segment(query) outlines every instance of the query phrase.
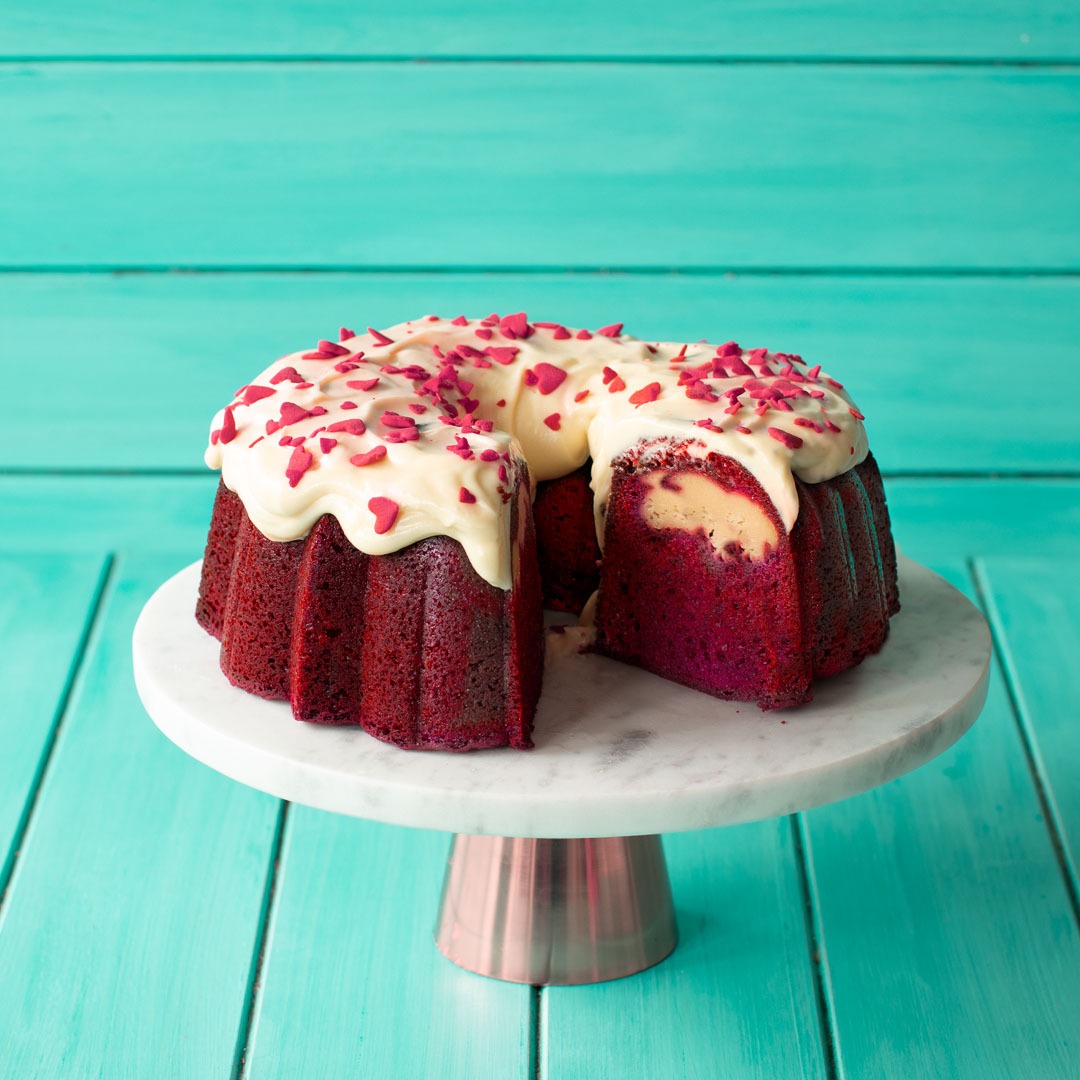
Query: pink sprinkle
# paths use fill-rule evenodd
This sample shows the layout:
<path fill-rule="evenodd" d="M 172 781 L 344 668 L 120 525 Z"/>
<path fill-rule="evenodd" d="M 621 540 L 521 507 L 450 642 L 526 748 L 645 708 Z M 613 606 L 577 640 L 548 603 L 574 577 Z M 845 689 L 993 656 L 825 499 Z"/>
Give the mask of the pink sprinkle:
<path fill-rule="evenodd" d="M 363 420 L 356 418 L 335 422 L 327 426 L 326 431 L 330 433 L 335 433 L 342 432 L 353 435 L 360 435 L 364 434 L 366 430 L 366 426 Z"/>
<path fill-rule="evenodd" d="M 303 475 L 310 467 L 313 461 L 313 454 L 302 448 L 298 447 L 293 450 L 285 473 L 288 478 L 290 487 L 296 487 Z"/>
<path fill-rule="evenodd" d="M 346 386 L 352 389 L 357 389 L 363 391 L 370 391 L 379 383 L 380 379 L 377 375 L 376 377 L 368 380 L 361 380 L 347 381 Z"/>
<path fill-rule="evenodd" d="M 682 363 L 686 358 L 687 345 L 683 344 L 680 349 L 680 350 L 669 362 L 672 364 Z"/>
<path fill-rule="evenodd" d="M 459 502 L 467 504 L 471 504 L 476 502 L 476 498 L 466 487 L 461 487 L 459 490 Z"/>
<path fill-rule="evenodd" d="M 386 442 L 397 444 L 419 440 L 419 430 L 415 427 L 399 428 L 390 430 L 384 437 Z"/>
<path fill-rule="evenodd" d="M 334 370 L 340 373 L 348 373 L 357 369 L 361 363 L 366 363 L 366 361 L 345 360 L 334 365 Z"/>
<path fill-rule="evenodd" d="M 506 483 L 508 478 L 507 470 L 505 465 L 500 465 L 498 469 L 498 478 L 502 483 Z"/>
<path fill-rule="evenodd" d="M 803 439 L 779 428 L 769 427 L 767 430 L 769 435 L 786 447 L 793 450 L 800 448 L 803 444 Z"/>
<path fill-rule="evenodd" d="M 618 377 L 617 371 L 606 365 L 602 370 L 603 380 L 605 386 Z"/>
<path fill-rule="evenodd" d="M 387 532 L 393 527 L 399 512 L 399 505 L 392 500 L 384 497 L 374 497 L 368 501 L 368 508 L 376 516 L 375 529 L 376 534 L 383 534 Z"/>
<path fill-rule="evenodd" d="M 608 389 L 609 393 L 613 393 L 621 391 L 625 389 L 626 385 L 624 381 L 621 377 L 617 376 L 608 384 Z"/>
<path fill-rule="evenodd" d="M 801 427 L 813 429 L 817 433 L 821 433 L 823 429 L 820 425 L 805 417 L 800 416 L 794 420 L 794 424 Z"/>
<path fill-rule="evenodd" d="M 411 403 L 407 406 L 414 414 L 419 415 L 423 414 L 427 411 L 427 407 L 418 403 Z"/>
<path fill-rule="evenodd" d="M 820 374 L 822 365 L 818 364 L 806 371 L 806 377 L 812 380 L 816 380 Z"/>
<path fill-rule="evenodd" d="M 381 460 L 387 456 L 387 450 L 385 446 L 381 445 L 377 445 L 370 450 L 354 455 L 350 459 L 350 463 L 355 466 L 366 466 L 372 464 Z"/>
<path fill-rule="evenodd" d="M 356 335 L 354 331 L 346 327 L 342 326 L 339 331 L 339 341 L 343 341 L 355 337 Z"/>
<path fill-rule="evenodd" d="M 526 338 L 532 333 L 532 328 L 528 325 L 527 316 L 523 311 L 515 314 L 508 315 L 499 320 L 499 328 L 503 335 L 511 339 Z"/>
<path fill-rule="evenodd" d="M 426 316 L 426 321 L 435 322 L 439 321 L 439 316 L 434 314 Z"/>
<path fill-rule="evenodd" d="M 584 400 L 590 393 L 590 389 L 585 389 L 576 394 L 574 398 L 574 402 L 578 403 Z"/>
<path fill-rule="evenodd" d="M 257 401 L 272 395 L 277 391 L 270 388 L 256 385 L 250 385 L 244 388 L 243 397 L 243 404 L 250 405 Z"/>
<path fill-rule="evenodd" d="M 290 366 L 286 366 L 278 371 L 269 381 L 273 384 L 276 385 L 286 380 L 294 382 L 300 382 L 304 381 L 294 367 Z"/>
<path fill-rule="evenodd" d="M 722 357 L 728 357 L 741 356 L 742 350 L 740 346 L 735 341 L 729 341 L 719 346 L 717 350 L 717 356 Z"/>
<path fill-rule="evenodd" d="M 312 415 L 309 411 L 294 403 L 289 401 L 282 403 L 280 410 L 280 416 L 282 425 L 286 425 L 298 422 Z"/>
<path fill-rule="evenodd" d="M 482 461 L 493 461 L 498 460 L 499 455 L 498 452 L 493 449 L 485 449 L 479 454 Z"/>
<path fill-rule="evenodd" d="M 600 335 L 612 338 L 619 336 L 623 328 L 624 323 L 616 323 L 601 328 L 596 332 Z"/>
<path fill-rule="evenodd" d="M 544 424 L 554 431 L 560 430 L 561 422 L 560 414 L 556 412 L 544 418 Z"/>
<path fill-rule="evenodd" d="M 451 320 L 451 324 L 457 326 L 464 326 L 468 324 L 468 319 L 464 315 L 460 315 Z"/>
<path fill-rule="evenodd" d="M 592 334 L 586 329 L 580 329 L 576 335 L 576 339 L 581 340 L 589 340 L 592 338 Z"/>
<path fill-rule="evenodd" d="M 220 431 L 220 443 L 225 444 L 230 442 L 236 437 L 237 431 L 235 420 L 233 416 L 232 407 L 225 407 L 222 427 Z"/>
<path fill-rule="evenodd" d="M 553 333 L 553 338 L 556 340 L 565 340 L 570 339 L 571 335 L 567 328 L 559 326 Z"/>
<path fill-rule="evenodd" d="M 493 337 L 493 332 L 490 328 L 482 327 L 475 330 L 474 332 L 476 336 L 484 340 L 489 340 Z"/>
<path fill-rule="evenodd" d="M 325 340 L 320 340 L 317 346 L 318 350 L 323 353 L 332 356 L 344 356 L 349 354 L 350 350 L 339 344 Z"/>
<path fill-rule="evenodd" d="M 659 397 L 661 390 L 661 384 L 658 382 L 653 382 L 632 394 L 628 400 L 637 407 L 643 404 L 655 401 Z"/>
<path fill-rule="evenodd" d="M 249 449 L 252 448 L 260 442 L 265 440 L 265 436 L 260 435 L 254 440 L 249 444 Z"/>
<path fill-rule="evenodd" d="M 724 409 L 725 414 L 732 415 L 737 413 L 741 410 L 741 406 L 737 401 Z"/>
<path fill-rule="evenodd" d="M 831 419 L 826 418 L 825 422 L 825 426 L 830 432 L 837 433 L 841 431 L 840 427 L 835 424 Z"/>
<path fill-rule="evenodd" d="M 278 422 L 272 419 L 266 421 L 265 429 L 266 435 L 270 435 L 276 432 L 282 425 Z"/>
<path fill-rule="evenodd" d="M 849 413 L 855 418 L 860 421 L 865 420 L 865 416 L 857 409 L 853 407 L 849 407 Z"/>
<path fill-rule="evenodd" d="M 549 363 L 543 362 L 536 365 L 535 372 L 537 379 L 538 389 L 541 395 L 548 395 L 558 388 L 567 377 L 566 371 Z"/>
<path fill-rule="evenodd" d="M 416 421 L 411 417 L 404 416 L 388 410 L 384 412 L 380 418 L 380 422 L 388 427 L 397 429 L 415 427 Z"/>
<path fill-rule="evenodd" d="M 338 440 L 330 438 L 324 437 L 319 440 L 320 451 L 325 454 L 329 453 L 338 444 Z"/>
<path fill-rule="evenodd" d="M 537 385 L 539 381 L 539 377 L 533 369 L 526 369 L 523 380 L 525 385 L 530 387 Z"/>
<path fill-rule="evenodd" d="M 741 425 L 737 425 L 735 429 L 738 432 L 744 434 L 751 434 L 751 429 Z"/>
<path fill-rule="evenodd" d="M 354 410 L 358 408 L 358 405 L 352 401 L 346 400 L 341 402 L 340 407 L 343 410 Z"/>
<path fill-rule="evenodd" d="M 812 398 L 821 399 L 825 396 L 824 392 L 820 390 L 813 389 L 809 391 L 809 394 Z"/>
<path fill-rule="evenodd" d="M 508 365 L 515 359 L 519 351 L 518 347 L 487 347 L 483 352 L 496 362 L 502 365 Z"/>
<path fill-rule="evenodd" d="M 385 346 L 393 343 L 392 339 L 389 338 L 380 332 L 370 327 L 367 328 L 369 334 L 374 338 L 377 346 Z"/>

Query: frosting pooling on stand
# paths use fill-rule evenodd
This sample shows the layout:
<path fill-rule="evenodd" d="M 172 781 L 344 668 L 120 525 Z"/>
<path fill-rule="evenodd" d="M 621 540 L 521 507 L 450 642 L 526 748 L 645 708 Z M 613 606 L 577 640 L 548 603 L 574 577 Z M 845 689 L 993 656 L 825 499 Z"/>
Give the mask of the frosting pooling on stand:
<path fill-rule="evenodd" d="M 322 339 L 314 349 L 282 357 L 241 390 L 214 418 L 206 461 L 240 497 L 253 524 L 272 541 L 303 538 L 323 514 L 335 515 L 353 546 L 370 555 L 388 554 L 429 536 L 446 535 L 459 540 L 480 577 L 502 590 L 513 585 L 509 524 L 513 494 L 520 479 L 548 480 L 571 473 L 591 458 L 599 536 L 615 457 L 644 441 L 676 441 L 695 457 L 717 452 L 737 460 L 757 478 L 790 532 L 799 512 L 794 476 L 810 484 L 829 479 L 862 462 L 868 451 L 862 415 L 840 384 L 797 356 L 726 344 L 647 342 L 622 333 L 621 323 L 590 332 L 529 320 L 523 313 L 475 320 L 430 316 L 360 335 L 342 327 L 338 343 Z"/>

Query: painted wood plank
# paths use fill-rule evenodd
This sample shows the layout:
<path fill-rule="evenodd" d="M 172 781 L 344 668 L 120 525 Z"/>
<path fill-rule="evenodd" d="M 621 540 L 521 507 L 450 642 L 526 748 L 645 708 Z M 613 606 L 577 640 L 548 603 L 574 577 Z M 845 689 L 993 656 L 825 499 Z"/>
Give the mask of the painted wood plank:
<path fill-rule="evenodd" d="M 0 101 L 7 151 L 0 159 L 0 264 L 9 266 L 624 267 L 927 267 L 1076 269 L 1080 238 L 1080 71 L 876 66 L 704 66 L 688 74 L 665 65 L 430 64 L 30 64 L 0 69 Z"/>
<path fill-rule="evenodd" d="M 893 478 L 886 480 L 887 497 L 896 537 L 905 554 L 927 565 L 949 560 L 961 560 L 976 552 L 986 555 L 1024 555 L 1031 551 L 1034 522 L 1041 554 L 1048 559 L 1075 559 L 1080 557 L 1080 484 L 1075 480 L 1042 481 L 1028 480 L 932 480 Z"/>
<path fill-rule="evenodd" d="M 665 837 L 665 845 L 682 940 L 675 953 L 662 964 L 637 976 L 595 986 L 547 988 L 543 993 L 541 1036 L 541 1076 L 614 1080 L 632 1076 L 704 1078 L 758 1077 L 771 1079 L 824 1077 L 825 1071 L 804 915 L 789 818 L 758 824 Z"/>
<path fill-rule="evenodd" d="M 103 556 L 85 553 L 49 555 L 27 553 L 16 555 L 0 550 L 0 640 L 5 643 L 0 655 L 0 679 L 4 704 L 0 716 L 0 896 L 4 891 L 15 853 L 15 846 L 50 748 L 53 733 L 92 616 L 105 565 Z"/>
<path fill-rule="evenodd" d="M 184 560 L 173 557 L 120 558 L 99 633 L 92 642 L 85 676 L 78 681 L 4 905 L 0 945 L 0 1074 L 13 1077 L 146 1076 L 210 1077 L 230 1074 L 245 1004 L 277 813 L 277 801 L 237 785 L 186 758 L 159 734 L 141 708 L 131 679 L 130 644 L 134 619 L 151 590 Z"/>
<path fill-rule="evenodd" d="M 273 919 L 270 926 L 246 1074 L 252 1080 L 273 1077 L 524 1077 L 532 1075 L 532 989 L 475 976 L 454 966 L 437 951 L 432 936 L 449 841 L 448 834 L 384 826 L 297 807 L 290 810 Z"/>
<path fill-rule="evenodd" d="M 1077 661 L 1080 651 L 1080 549 L 1072 559 L 1022 558 L 987 558 L 977 567 L 1003 652 L 1006 670 L 1065 851 L 1075 886 L 1080 886 L 1080 787 L 1078 769 L 1080 758 L 1080 692 L 1077 681 Z"/>
<path fill-rule="evenodd" d="M 806 816 L 842 1076 L 929 1077 L 1037 1076 L 1044 1080 L 1074 1077 L 1080 1036 L 1080 937 L 1037 800 L 1001 675 L 995 670 L 986 712 L 956 747 L 913 774 L 857 798 L 809 812 Z M 955 584 L 966 584 L 961 566 L 945 567 Z"/>
<path fill-rule="evenodd" d="M 192 561 L 202 556 L 218 474 L 208 471 L 191 476 L 0 475 L 0 495 L 5 507 L 3 549 L 12 552 L 68 552 L 76 543 L 85 549 L 134 548 L 144 552 L 165 551 Z"/>
<path fill-rule="evenodd" d="M 2 56 L 249 56 L 254 55 L 344 57 L 599 57 L 914 57 L 1034 59 L 1076 57 L 1080 51 L 1080 18 L 1075 7 L 1064 2 L 981 3 L 963 0 L 944 9 L 928 0 L 871 9 L 852 0 L 809 8 L 792 0 L 771 2 L 766 11 L 752 0 L 735 0 L 719 6 L 707 0 L 686 0 L 662 7 L 642 0 L 550 0 L 542 6 L 494 3 L 490 0 L 417 0 L 405 5 L 387 0 L 319 0 L 268 5 L 239 0 L 223 4 L 200 0 L 171 8 L 167 18 L 150 17 L 137 0 L 113 0 L 88 8 L 71 0 L 61 0 L 44 10 L 25 2 L 7 5 L 0 46 Z"/>
<path fill-rule="evenodd" d="M 1080 278 L 976 279 L 689 275 L 266 274 L 124 275 L 12 274 L 0 292 L 0 339 L 12 357 L 34 357 L 45 335 L 77 332 L 80 363 L 66 367 L 64 383 L 50 398 L 51 432 L 42 439 L 35 411 L 15 412 L 6 419 L 5 465 L 18 468 L 198 468 L 211 417 L 232 392 L 279 355 L 335 333 L 338 324 L 388 325 L 432 310 L 447 314 L 521 310 L 582 326 L 622 321 L 639 336 L 692 340 L 705 336 L 798 352 L 836 373 L 850 388 L 868 417 L 875 454 L 885 470 L 1080 472 L 1080 441 L 1066 424 L 1013 422 L 1003 411 L 1003 397 L 1016 382 L 1018 358 L 1035 357 L 1046 370 L 1066 370 L 1073 362 L 1071 343 L 1080 339 Z"/>

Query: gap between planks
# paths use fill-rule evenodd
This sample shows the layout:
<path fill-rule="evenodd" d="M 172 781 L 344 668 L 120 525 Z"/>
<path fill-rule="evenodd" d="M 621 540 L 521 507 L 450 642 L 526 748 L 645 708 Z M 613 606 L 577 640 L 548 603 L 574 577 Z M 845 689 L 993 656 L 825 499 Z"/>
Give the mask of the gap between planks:
<path fill-rule="evenodd" d="M 572 64 L 711 67 L 726 66 L 973 68 L 998 70 L 1031 69 L 1080 70 L 1080 60 L 1067 56 L 1025 59 L 1017 58 L 887 55 L 866 57 L 794 56 L 781 54 L 765 55 L 708 55 L 694 56 L 633 54 L 611 55 L 589 54 L 444 54 L 375 53 L 367 55 L 332 53 L 257 53 L 238 55 L 216 54 L 88 54 L 67 55 L 27 54 L 0 55 L 0 65 L 150 64 L 173 65 L 329 65 L 346 66 L 372 64 L 461 64 L 478 65 L 511 64 L 555 66 Z"/>
<path fill-rule="evenodd" d="M 806 939 L 813 983 L 815 1005 L 818 1017 L 820 1041 L 826 1080 L 839 1080 L 838 1049 L 840 1044 L 836 1024 L 832 987 L 828 967 L 816 880 L 811 863 L 812 855 L 804 814 L 797 813 L 789 816 L 800 895 L 803 907 Z"/>
<path fill-rule="evenodd" d="M 0 264 L 0 275 L 113 275 L 118 277 L 145 275 L 213 275 L 396 276 L 419 275 L 444 276 L 497 276 L 526 277 L 544 275 L 614 277 L 619 276 L 760 278 L 777 277 L 822 278 L 943 279 L 1050 279 L 1073 280 L 1080 278 L 1080 268 L 1029 267 L 911 266 L 904 267 L 839 265 L 830 266 L 602 265 L 491 265 L 352 264 L 326 265 L 296 263 L 228 264 L 26 264 Z"/>
<path fill-rule="evenodd" d="M 0 865 L 0 926 L 2 926 L 6 909 L 6 901 L 16 874 L 22 850 L 50 768 L 63 726 L 66 720 L 77 688 L 84 676 L 87 659 L 95 647 L 102 630 L 103 612 L 116 580 L 117 561 L 114 553 L 110 552 L 104 558 L 80 635 L 73 654 L 51 724 L 48 730 L 24 806 L 12 837 L 9 857 L 6 864 Z"/>
<path fill-rule="evenodd" d="M 991 634 L 993 653 L 1001 671 L 1011 709 L 1042 816 L 1076 924 L 1080 928 L 1080 876 L 1071 860 L 1062 822 L 1055 803 L 1034 735 L 1017 686 L 1017 673 L 1010 662 L 1010 652 L 1006 646 L 1005 631 L 981 560 L 973 557 L 967 560 L 967 568 L 979 605 L 987 619 Z"/>
<path fill-rule="evenodd" d="M 281 799 L 270 849 L 264 890 L 253 948 L 246 1000 L 238 1027 L 232 1074 L 238 1080 L 243 1080 L 247 1075 L 247 1062 L 250 1054 L 252 1033 L 261 995 L 263 970 L 276 910 L 286 825 L 291 804 Z"/>

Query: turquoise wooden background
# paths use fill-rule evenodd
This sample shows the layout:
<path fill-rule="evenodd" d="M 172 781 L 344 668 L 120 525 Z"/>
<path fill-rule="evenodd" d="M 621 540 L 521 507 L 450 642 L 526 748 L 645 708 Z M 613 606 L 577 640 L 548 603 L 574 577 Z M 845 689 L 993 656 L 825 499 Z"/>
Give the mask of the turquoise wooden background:
<path fill-rule="evenodd" d="M 0 507 L 0 1075 L 13 1077 L 860 1078 L 1060 1078 L 1080 1076 L 1080 703 L 1073 666 L 1080 651 L 1080 438 L 1073 414 L 1080 302 L 1080 7 L 1064 0 L 948 4 L 651 3 L 334 0 L 165 4 L 8 0 L 0 5 L 0 358 L 5 379 Z M 443 961 L 429 941 L 447 838 L 288 807 L 197 766 L 156 733 L 131 686 L 129 639 L 137 611 L 160 580 L 200 554 L 214 483 L 200 466 L 209 413 L 268 358 L 352 322 L 382 324 L 419 313 L 524 309 L 573 323 L 621 321 L 642 335 L 734 337 L 812 356 L 843 375 L 867 413 L 903 549 L 942 572 L 984 607 L 995 634 L 995 668 L 987 710 L 971 735 L 929 767 L 859 798 L 782 820 L 667 839 L 683 941 L 673 959 L 637 978 L 595 987 L 540 990 L 481 980 Z"/>

